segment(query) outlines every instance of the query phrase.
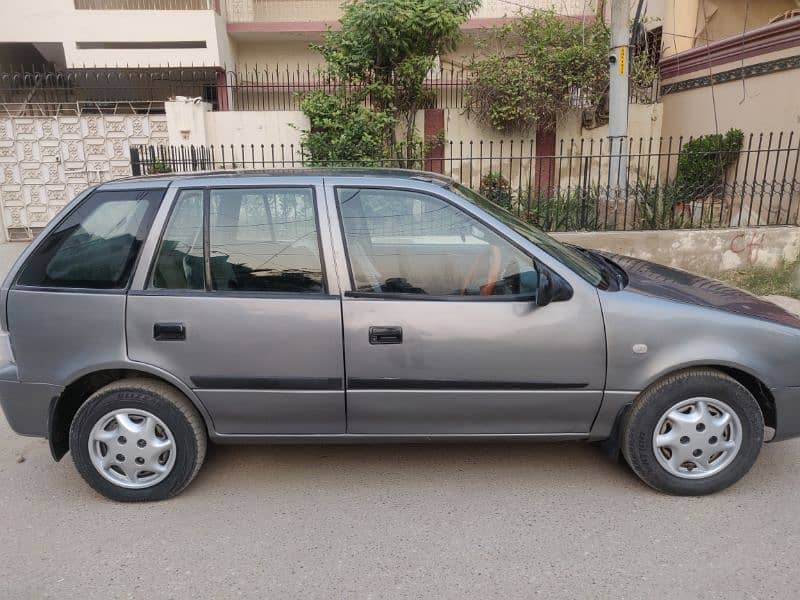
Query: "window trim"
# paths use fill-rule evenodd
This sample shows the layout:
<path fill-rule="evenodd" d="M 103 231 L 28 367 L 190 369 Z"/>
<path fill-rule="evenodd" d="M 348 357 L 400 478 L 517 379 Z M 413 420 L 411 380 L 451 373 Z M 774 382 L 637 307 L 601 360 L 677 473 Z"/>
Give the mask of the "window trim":
<path fill-rule="evenodd" d="M 93 189 L 70 210 L 53 224 L 35 243 L 16 272 L 10 290 L 63 293 L 102 294 L 107 295 L 125 295 L 130 291 L 134 277 L 141 261 L 145 243 L 150 233 L 153 222 L 163 201 L 169 186 L 161 187 L 137 187 L 117 189 L 102 189 L 102 184 Z M 132 266 L 126 283 L 123 287 L 115 288 L 64 287 L 40 285 L 36 286 L 20 284 L 19 281 L 30 259 L 34 256 L 41 245 L 68 219 L 98 193 L 107 193 L 110 192 L 148 192 L 161 193 L 160 197 L 155 200 L 149 221 L 145 218 L 140 226 L 145 228 L 140 246 Z"/>
<path fill-rule="evenodd" d="M 522 302 L 529 303 L 535 300 L 535 295 L 479 296 L 463 296 L 392 293 L 367 292 L 356 290 L 354 277 L 339 199 L 339 188 L 350 189 L 370 189 L 411 192 L 416 194 L 425 195 L 441 200 L 462 213 L 474 219 L 529 258 L 538 272 L 538 265 L 544 264 L 529 251 L 494 227 L 477 216 L 465 210 L 446 196 L 426 190 L 407 186 L 392 186 L 340 184 L 332 186 L 334 194 L 334 202 L 348 273 L 350 289 L 343 292 L 343 297 L 354 299 L 367 299 L 392 301 L 403 300 L 444 302 Z"/>
<path fill-rule="evenodd" d="M 330 296 L 327 272 L 325 265 L 325 252 L 322 242 L 319 216 L 320 206 L 317 191 L 317 184 L 312 183 L 304 184 L 259 184 L 190 186 L 177 188 L 170 210 L 163 224 L 148 270 L 142 291 L 147 293 L 140 295 L 176 296 L 235 297 L 262 298 L 262 297 L 315 299 Z M 210 193 L 215 190 L 239 190 L 242 189 L 310 189 L 312 205 L 314 209 L 314 219 L 322 279 L 322 291 L 318 293 L 267 291 L 216 290 L 211 287 L 210 258 Z M 152 278 L 154 269 L 160 254 L 164 236 L 169 225 L 178 200 L 184 191 L 203 191 L 203 253 L 205 290 L 179 290 L 152 287 Z"/>
<path fill-rule="evenodd" d="M 155 267 L 160 255 L 165 234 L 175 211 L 179 200 L 182 194 L 189 191 L 198 191 L 204 193 L 203 200 L 203 210 L 205 216 L 205 194 L 208 188 L 191 186 L 177 189 L 171 204 L 158 238 L 153 255 L 149 264 L 143 289 L 146 291 L 170 291 L 174 292 L 185 291 L 203 292 L 206 290 L 172 290 L 152 287 L 152 283 Z M 205 247 L 204 250 L 204 266 L 207 261 L 205 259 Z M 205 230 L 203 234 L 205 237 Z"/>

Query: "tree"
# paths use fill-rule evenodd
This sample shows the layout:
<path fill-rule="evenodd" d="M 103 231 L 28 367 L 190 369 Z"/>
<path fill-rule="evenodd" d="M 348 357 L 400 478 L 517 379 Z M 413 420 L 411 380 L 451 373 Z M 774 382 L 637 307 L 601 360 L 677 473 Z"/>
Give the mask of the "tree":
<path fill-rule="evenodd" d="M 533 10 L 520 15 L 512 22 L 494 31 L 484 43 L 480 54 L 471 64 L 473 79 L 468 96 L 468 110 L 481 121 L 500 131 L 527 129 L 537 125 L 554 126 L 557 119 L 574 105 L 576 92 L 580 93 L 582 104 L 596 107 L 608 86 L 608 51 L 610 39 L 608 30 L 600 19 L 589 22 L 569 20 L 551 11 Z"/>
<path fill-rule="evenodd" d="M 561 16 L 550 10 L 533 10 L 519 13 L 511 23 L 491 31 L 479 48 L 480 52 L 471 62 L 472 79 L 467 97 L 467 111 L 480 121 L 501 132 L 525 130 L 537 126 L 554 127 L 559 117 L 576 106 L 597 110 L 605 103 L 609 84 L 608 57 L 611 35 L 602 18 L 599 2 L 598 15 L 592 20 L 576 20 Z M 631 73 L 631 84 L 635 93 L 642 92 L 647 98 L 657 76 L 657 49 L 645 43 L 634 52 Z"/>
<path fill-rule="evenodd" d="M 431 93 L 424 83 L 438 56 L 454 49 L 461 37 L 460 27 L 480 5 L 480 0 L 349 0 L 344 4 L 340 30 L 328 30 L 322 44 L 312 46 L 322 54 L 332 75 L 347 84 L 346 89 L 330 93 L 317 91 L 305 97 L 301 107 L 311 120 L 311 129 L 303 132 L 306 145 L 318 147 L 339 129 L 347 129 L 349 123 L 366 127 L 370 147 L 374 149 L 374 125 L 382 129 L 380 149 L 385 157 L 397 152 L 397 158 L 413 159 L 415 144 L 415 113 L 431 101 Z M 340 159 L 347 160 L 359 151 L 359 135 L 353 135 L 348 145 L 341 145 L 337 150 Z M 355 105 L 367 106 L 371 116 L 355 109 Z M 402 127 L 402 144 L 397 143 L 397 126 Z"/>

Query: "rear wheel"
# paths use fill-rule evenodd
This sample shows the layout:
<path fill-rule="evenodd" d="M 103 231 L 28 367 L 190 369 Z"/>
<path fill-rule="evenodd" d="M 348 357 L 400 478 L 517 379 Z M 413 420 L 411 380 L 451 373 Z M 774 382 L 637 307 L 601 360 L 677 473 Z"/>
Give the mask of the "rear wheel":
<path fill-rule="evenodd" d="M 166 383 L 145 379 L 125 379 L 107 385 L 91 396 L 79 409 L 70 427 L 70 447 L 77 470 L 94 489 L 109 498 L 120 501 L 143 501 L 160 500 L 176 495 L 189 484 L 199 470 L 205 456 L 207 440 L 201 417 L 186 397 Z"/>
<path fill-rule="evenodd" d="M 623 454 L 634 472 L 650 486 L 667 493 L 685 495 L 702 495 L 716 492 L 733 484 L 747 473 L 757 458 L 763 441 L 764 429 L 763 415 L 757 402 L 747 389 L 726 374 L 712 369 L 692 369 L 669 376 L 650 387 L 636 401 L 625 417 L 621 441 Z"/>

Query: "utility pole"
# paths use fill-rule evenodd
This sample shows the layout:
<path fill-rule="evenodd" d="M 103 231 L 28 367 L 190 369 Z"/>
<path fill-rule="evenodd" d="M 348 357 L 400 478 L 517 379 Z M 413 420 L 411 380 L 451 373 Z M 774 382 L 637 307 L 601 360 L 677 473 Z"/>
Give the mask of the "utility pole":
<path fill-rule="evenodd" d="M 628 159 L 627 154 L 629 83 L 629 76 L 632 57 L 629 42 L 629 0 L 611 0 L 611 44 L 609 61 L 610 73 L 609 104 L 609 126 L 610 160 L 609 185 L 612 189 L 618 189 L 626 184 Z"/>

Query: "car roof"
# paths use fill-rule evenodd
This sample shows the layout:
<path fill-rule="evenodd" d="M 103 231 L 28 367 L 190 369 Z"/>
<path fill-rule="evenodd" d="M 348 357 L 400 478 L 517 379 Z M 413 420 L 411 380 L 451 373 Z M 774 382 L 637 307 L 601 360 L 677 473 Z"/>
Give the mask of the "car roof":
<path fill-rule="evenodd" d="M 418 170 L 390 168 L 323 167 L 309 167 L 307 168 L 270 169 L 251 169 L 212 170 L 125 177 L 102 183 L 98 189 L 109 187 L 117 188 L 121 186 L 128 187 L 168 187 L 174 182 L 189 179 L 218 179 L 222 181 L 236 177 L 261 178 L 268 179 L 274 177 L 312 177 L 335 178 L 369 177 L 383 179 L 405 179 L 437 184 L 443 187 L 449 187 L 453 182 L 451 178 L 442 174 Z"/>

